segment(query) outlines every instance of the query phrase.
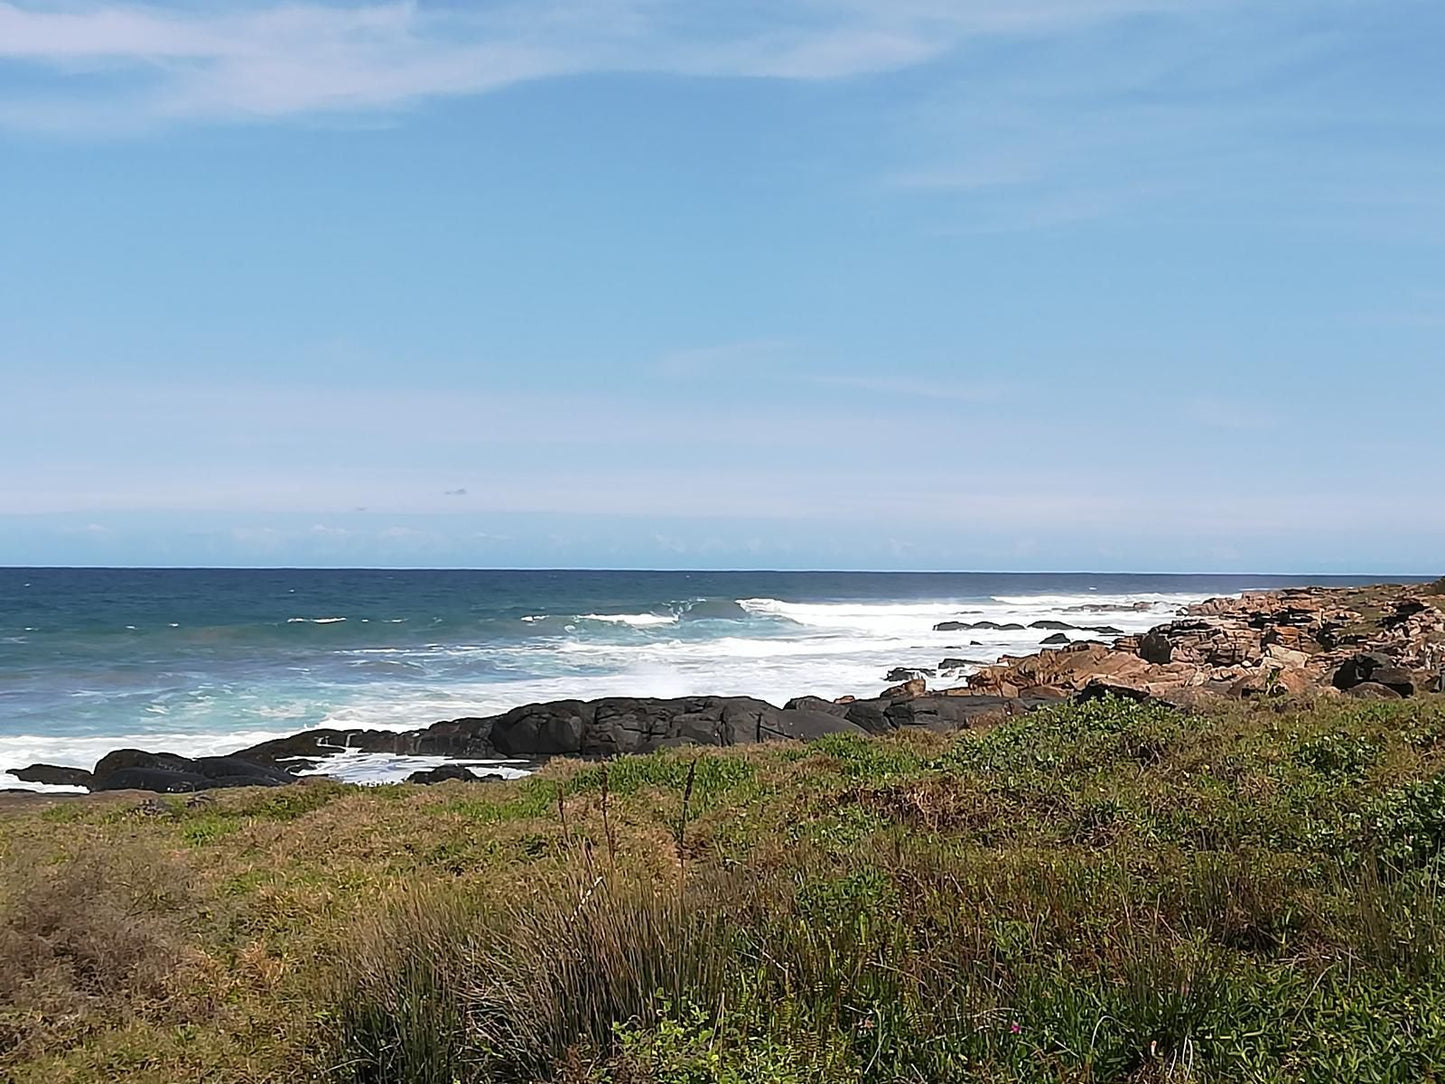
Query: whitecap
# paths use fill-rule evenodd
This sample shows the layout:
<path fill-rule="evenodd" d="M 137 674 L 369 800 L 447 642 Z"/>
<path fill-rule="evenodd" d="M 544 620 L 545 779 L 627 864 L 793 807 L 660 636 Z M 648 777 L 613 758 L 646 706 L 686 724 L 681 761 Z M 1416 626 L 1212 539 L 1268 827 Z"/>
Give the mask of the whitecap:
<path fill-rule="evenodd" d="M 585 621 L 593 621 L 614 624 L 623 624 L 633 627 L 642 628 L 677 624 L 679 620 L 678 614 L 663 615 L 652 613 L 641 613 L 637 614 L 581 614 L 576 620 Z"/>

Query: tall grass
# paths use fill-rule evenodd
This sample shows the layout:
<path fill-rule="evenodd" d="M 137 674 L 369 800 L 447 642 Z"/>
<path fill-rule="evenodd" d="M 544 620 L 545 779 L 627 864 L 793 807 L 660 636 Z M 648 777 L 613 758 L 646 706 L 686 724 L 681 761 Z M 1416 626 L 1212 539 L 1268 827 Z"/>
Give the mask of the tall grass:
<path fill-rule="evenodd" d="M 657 1081 L 770 1080 L 767 1071 L 727 1078 L 719 1067 L 752 1058 L 760 1048 L 784 1051 L 775 1064 L 828 1080 L 952 1080 L 996 1072 L 1008 1079 L 1191 1079 L 1209 1062 L 1211 1036 L 1224 1024 L 1230 951 L 1184 913 L 1144 894 L 1126 869 L 1028 861 L 998 863 L 977 854 L 906 848 L 858 852 L 848 864 L 806 853 L 720 881 L 653 882 L 580 864 L 525 901 L 490 906 L 449 895 L 406 895 L 391 919 L 367 932 L 346 977 L 341 1041 L 352 1080 L 451 1083 L 612 1078 L 606 1074 L 672 1065 Z"/>
<path fill-rule="evenodd" d="M 347 971 L 341 1022 L 345 1054 L 341 1062 L 353 1080 L 450 1084 L 456 1081 L 532 1080 L 547 1076 L 569 1057 L 610 1050 L 616 1026 L 626 1022 L 654 1023 L 664 1006 L 688 1002 L 717 1003 L 732 953 L 722 915 L 692 895 L 580 862 L 543 891 L 519 900 L 469 900 L 454 894 L 407 892 L 387 917 L 364 930 Z"/>

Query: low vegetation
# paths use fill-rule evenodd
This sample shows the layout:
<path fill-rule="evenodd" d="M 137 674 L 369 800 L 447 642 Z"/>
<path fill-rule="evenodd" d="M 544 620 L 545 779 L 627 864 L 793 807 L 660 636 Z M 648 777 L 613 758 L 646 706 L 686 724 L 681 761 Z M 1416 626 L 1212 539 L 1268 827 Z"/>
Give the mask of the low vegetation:
<path fill-rule="evenodd" d="M 39 1081 L 334 1081 L 338 1084 L 460 1084 L 554 1080 L 575 1084 L 801 1084 L 806 1081 L 1423 1081 L 1445 1072 L 1445 700 L 1244 704 L 1197 716 L 1115 700 L 1068 705 L 947 738 L 920 733 L 721 750 L 683 749 L 600 764 L 560 762 L 519 783 L 364 789 L 317 782 L 279 791 L 224 791 L 208 802 L 118 796 L 23 805 L 0 816 L 0 1080 Z"/>

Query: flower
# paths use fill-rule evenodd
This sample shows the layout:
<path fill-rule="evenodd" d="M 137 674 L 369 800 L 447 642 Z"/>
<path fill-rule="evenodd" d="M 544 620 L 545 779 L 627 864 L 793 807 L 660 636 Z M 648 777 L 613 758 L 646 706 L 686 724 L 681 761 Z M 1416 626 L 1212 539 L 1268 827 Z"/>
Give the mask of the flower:
<path fill-rule="evenodd" d="M 1009 1032 L 1014 1035 L 1020 1034 L 1022 1029 L 1020 1024 L 1016 1021 L 1010 1023 Z"/>

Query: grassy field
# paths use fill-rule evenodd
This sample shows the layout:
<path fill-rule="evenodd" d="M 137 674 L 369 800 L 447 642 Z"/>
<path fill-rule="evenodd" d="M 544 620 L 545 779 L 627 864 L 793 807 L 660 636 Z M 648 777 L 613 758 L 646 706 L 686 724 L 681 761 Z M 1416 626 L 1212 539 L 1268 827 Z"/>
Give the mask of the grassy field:
<path fill-rule="evenodd" d="M 1118 701 L 1062 707 L 949 738 L 921 734 L 723 750 L 682 750 L 597 764 L 561 761 L 519 783 L 358 788 L 318 782 L 275 790 L 217 792 L 213 801 L 117 796 L 17 806 L 0 815 L 0 1076 L 17 1082 L 110 1081 L 565 1082 L 780 1084 L 810 1081 L 1419 1081 L 1445 1076 L 1445 771 L 1445 700 L 1244 704 L 1197 717 Z"/>

